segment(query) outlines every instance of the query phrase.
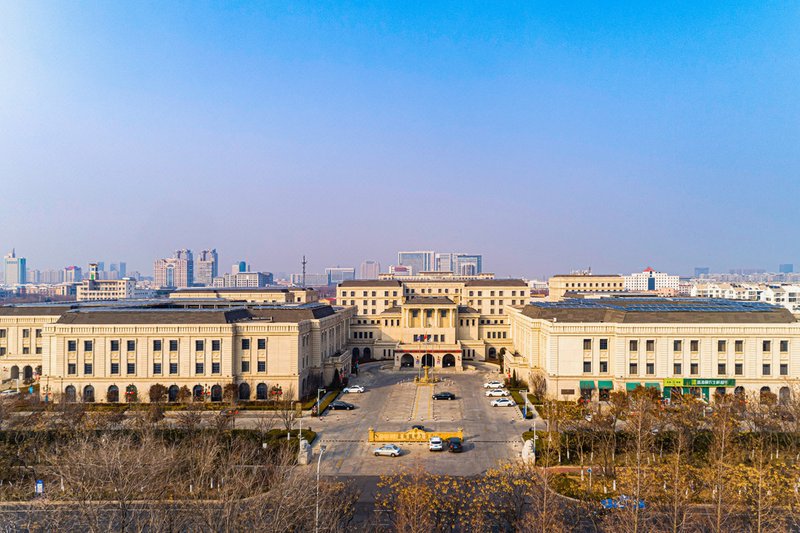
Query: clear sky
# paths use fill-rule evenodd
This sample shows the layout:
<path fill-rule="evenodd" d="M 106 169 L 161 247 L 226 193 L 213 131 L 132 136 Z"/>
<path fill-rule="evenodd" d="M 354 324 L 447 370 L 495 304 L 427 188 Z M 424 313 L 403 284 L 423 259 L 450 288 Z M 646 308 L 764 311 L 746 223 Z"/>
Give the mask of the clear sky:
<path fill-rule="evenodd" d="M 676 273 L 690 273 L 692 266 L 777 268 L 778 262 L 800 262 L 800 5 L 796 2 L 341 2 L 41 2 L 0 0 L 0 251 L 16 247 L 33 268 L 55 268 L 97 260 L 127 260 L 129 268 L 152 274 L 152 260 L 180 248 L 217 247 L 223 267 L 242 257 L 263 271 L 298 271 L 301 254 L 309 256 L 311 273 L 336 264 L 356 267 L 364 259 L 377 259 L 386 267 L 403 248 L 483 253 L 485 268 L 498 274 L 535 276 L 591 266 L 594 271 L 630 272 L 648 265 Z"/>

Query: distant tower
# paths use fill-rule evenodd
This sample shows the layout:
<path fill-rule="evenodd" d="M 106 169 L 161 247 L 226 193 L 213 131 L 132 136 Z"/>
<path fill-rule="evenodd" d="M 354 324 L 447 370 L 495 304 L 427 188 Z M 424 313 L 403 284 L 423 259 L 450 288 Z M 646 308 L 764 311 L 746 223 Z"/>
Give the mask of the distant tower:
<path fill-rule="evenodd" d="M 303 255 L 302 262 L 301 261 L 302 267 L 302 287 L 305 288 L 306 286 L 306 267 L 307 263 L 305 255 Z"/>

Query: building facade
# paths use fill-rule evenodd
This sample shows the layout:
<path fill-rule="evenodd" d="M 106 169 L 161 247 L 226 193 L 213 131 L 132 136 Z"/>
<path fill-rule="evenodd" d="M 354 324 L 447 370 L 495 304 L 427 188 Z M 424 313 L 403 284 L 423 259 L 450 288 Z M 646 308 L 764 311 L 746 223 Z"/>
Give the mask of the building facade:
<path fill-rule="evenodd" d="M 194 267 L 194 283 L 203 286 L 211 286 L 214 280 L 218 275 L 218 255 L 215 248 L 210 250 L 202 250 L 196 260 Z"/>
<path fill-rule="evenodd" d="M 402 252 L 398 252 L 398 265 L 409 267 L 412 273 L 416 273 L 432 271 L 435 269 L 435 251 L 404 251 Z"/>
<path fill-rule="evenodd" d="M 623 277 L 618 275 L 569 274 L 552 276 L 548 281 L 548 299 L 551 301 L 558 301 L 564 298 L 567 293 L 608 293 L 621 292 L 625 290 Z"/>
<path fill-rule="evenodd" d="M 17 256 L 14 249 L 4 257 L 4 282 L 6 286 L 13 287 L 19 285 L 23 285 L 27 283 L 27 271 L 26 258 Z"/>
<path fill-rule="evenodd" d="M 157 259 L 154 264 L 154 283 L 156 287 L 165 288 L 172 288 L 191 287 L 194 282 L 194 271 L 193 258 L 191 250 L 177 250 L 173 258 Z"/>
<path fill-rule="evenodd" d="M 365 280 L 366 279 L 377 279 L 380 273 L 380 262 L 368 260 L 361 263 L 360 268 L 359 275 L 359 279 Z"/>
<path fill-rule="evenodd" d="M 274 279 L 272 273 L 264 272 L 239 272 L 234 274 L 230 274 L 226 273 L 219 277 L 214 278 L 212 286 L 216 288 L 226 287 L 233 288 L 253 288 L 266 287 L 274 283 Z"/>
<path fill-rule="evenodd" d="M 639 385 L 661 389 L 665 398 L 670 398 L 673 392 L 690 393 L 709 401 L 717 394 L 757 394 L 771 391 L 785 401 L 800 382 L 800 324 L 788 310 L 757 302 L 740 302 L 724 300 L 654 299 L 611 298 L 581 299 L 537 303 L 508 310 L 513 348 L 506 352 L 506 367 L 531 380 L 537 373 L 546 379 L 548 394 L 564 400 L 604 400 L 612 390 L 630 390 Z"/>
<path fill-rule="evenodd" d="M 327 285 L 332 286 L 337 285 L 342 282 L 355 279 L 355 268 L 351 267 L 330 267 L 325 269 L 325 274 L 327 277 Z"/>
<path fill-rule="evenodd" d="M 217 301 L 206 307 L 187 308 L 176 302 L 171 304 L 146 304 L 126 306 L 0 306 L 0 360 L 4 379 L 18 380 L 23 384 L 39 382 L 41 393 L 54 400 L 97 402 L 113 402 L 131 400 L 148 401 L 149 388 L 157 383 L 169 388 L 169 401 L 176 401 L 181 388 L 186 386 L 195 400 L 221 401 L 225 386 L 234 383 L 240 400 L 296 399 L 314 394 L 317 386 L 330 384 L 335 372 L 345 377 L 350 371 L 350 354 L 346 348 L 351 311 L 318 304 L 267 306 L 260 305 L 220 308 Z"/>
<path fill-rule="evenodd" d="M 677 293 L 680 287 L 680 280 L 679 276 L 655 271 L 653 268 L 649 267 L 640 273 L 635 273 L 624 277 L 624 289 L 628 291 L 634 291 L 638 292 L 647 291 L 660 291 L 666 289 L 674 290 Z"/>

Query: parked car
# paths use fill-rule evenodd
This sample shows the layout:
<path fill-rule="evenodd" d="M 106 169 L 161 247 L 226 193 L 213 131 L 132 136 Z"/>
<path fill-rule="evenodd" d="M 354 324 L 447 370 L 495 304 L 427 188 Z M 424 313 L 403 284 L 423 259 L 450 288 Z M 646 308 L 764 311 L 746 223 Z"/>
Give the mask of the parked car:
<path fill-rule="evenodd" d="M 455 394 L 454 394 L 450 392 L 438 392 L 440 393 L 433 394 L 432 398 L 435 400 L 453 400 L 456 398 Z"/>
<path fill-rule="evenodd" d="M 461 453 L 463 450 L 463 445 L 461 439 L 457 437 L 452 437 L 448 439 L 448 451 L 454 453 Z"/>
<path fill-rule="evenodd" d="M 444 448 L 444 442 L 439 436 L 434 436 L 429 439 L 429 451 L 442 451 Z"/>
<path fill-rule="evenodd" d="M 402 451 L 397 445 L 393 444 L 387 444 L 374 449 L 373 453 L 376 456 L 386 456 L 397 457 L 401 455 Z"/>
<path fill-rule="evenodd" d="M 5 397 L 17 396 L 19 393 L 17 390 L 13 389 L 10 389 L 0 392 L 0 396 Z"/>
<path fill-rule="evenodd" d="M 506 397 L 502 397 L 504 398 L 499 398 L 491 401 L 490 403 L 492 407 L 509 407 L 517 405 L 514 401 Z"/>
<path fill-rule="evenodd" d="M 623 509 L 627 507 L 637 507 L 640 509 L 646 509 L 646 504 L 644 500 L 636 500 L 624 495 L 620 495 L 618 499 L 610 498 L 601 500 L 601 506 L 605 509 Z"/>
<path fill-rule="evenodd" d="M 425 431 L 425 427 L 422 425 L 412 425 L 411 429 L 413 430 L 415 429 L 423 431 Z"/>
<path fill-rule="evenodd" d="M 329 408 L 333 410 L 351 410 L 356 407 L 352 404 L 339 400 L 335 400 L 329 404 Z"/>
<path fill-rule="evenodd" d="M 483 387 L 486 388 L 493 389 L 502 388 L 504 385 L 504 383 L 496 380 L 493 380 L 488 382 L 484 383 Z"/>
<path fill-rule="evenodd" d="M 351 385 L 349 386 L 344 388 L 343 391 L 345 393 L 364 393 L 366 389 L 363 386 L 359 385 Z"/>
<path fill-rule="evenodd" d="M 485 394 L 488 397 L 504 397 L 509 395 L 509 392 L 503 389 L 492 389 L 486 391 Z"/>

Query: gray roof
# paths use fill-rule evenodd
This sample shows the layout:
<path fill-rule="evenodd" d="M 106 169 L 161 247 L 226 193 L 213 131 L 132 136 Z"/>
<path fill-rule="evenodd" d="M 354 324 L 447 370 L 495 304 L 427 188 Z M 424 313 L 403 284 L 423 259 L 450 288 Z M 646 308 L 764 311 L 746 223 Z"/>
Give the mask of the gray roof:
<path fill-rule="evenodd" d="M 250 315 L 247 310 L 242 308 L 221 310 L 193 309 L 112 309 L 104 308 L 93 310 L 75 310 L 65 313 L 56 323 L 61 324 L 88 324 L 94 324 L 98 325 L 111 324 L 125 325 L 130 324 L 138 325 L 143 324 L 226 324 L 249 319 Z"/>

